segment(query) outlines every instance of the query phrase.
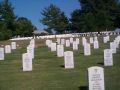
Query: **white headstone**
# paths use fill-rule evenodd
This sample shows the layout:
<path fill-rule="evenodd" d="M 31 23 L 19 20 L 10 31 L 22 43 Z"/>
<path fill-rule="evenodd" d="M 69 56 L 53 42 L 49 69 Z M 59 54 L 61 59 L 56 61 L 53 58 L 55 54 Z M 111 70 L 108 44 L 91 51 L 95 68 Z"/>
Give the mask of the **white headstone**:
<path fill-rule="evenodd" d="M 51 46 L 51 51 L 56 51 L 56 43 L 52 43 Z"/>
<path fill-rule="evenodd" d="M 112 50 L 110 49 L 105 49 L 104 52 L 104 66 L 113 66 L 113 59 Z"/>
<path fill-rule="evenodd" d="M 76 41 L 74 41 L 73 44 L 73 50 L 78 50 L 78 45 Z"/>
<path fill-rule="evenodd" d="M 4 60 L 4 48 L 0 48 L 0 60 Z"/>
<path fill-rule="evenodd" d="M 76 38 L 76 42 L 79 46 L 80 42 L 79 38 Z"/>
<path fill-rule="evenodd" d="M 98 37 L 95 36 L 94 39 L 94 41 L 98 41 Z"/>
<path fill-rule="evenodd" d="M 11 42 L 11 49 L 16 49 L 16 42 Z"/>
<path fill-rule="evenodd" d="M 65 39 L 61 39 L 61 45 L 64 45 L 65 43 Z"/>
<path fill-rule="evenodd" d="M 47 45 L 50 49 L 51 47 L 52 40 L 46 40 L 46 47 Z"/>
<path fill-rule="evenodd" d="M 94 41 L 94 49 L 98 49 L 99 47 L 99 45 L 98 41 Z"/>
<path fill-rule="evenodd" d="M 33 60 L 34 56 L 34 47 L 31 45 L 30 44 L 27 48 L 27 53 L 29 53 Z"/>
<path fill-rule="evenodd" d="M 90 43 L 93 44 L 93 37 L 90 37 Z"/>
<path fill-rule="evenodd" d="M 116 46 L 114 42 L 110 42 L 110 48 L 112 51 L 112 53 L 116 53 Z"/>
<path fill-rule="evenodd" d="M 23 71 L 32 71 L 32 58 L 30 54 L 28 53 L 26 53 L 22 55 L 22 61 L 23 67 Z"/>
<path fill-rule="evenodd" d="M 57 44 L 60 44 L 60 38 L 57 38 Z"/>
<path fill-rule="evenodd" d="M 63 45 L 57 45 L 57 56 L 59 57 L 63 57 L 64 55 L 64 49 Z"/>
<path fill-rule="evenodd" d="M 11 53 L 11 46 L 10 45 L 6 45 L 5 48 L 5 53 Z"/>
<path fill-rule="evenodd" d="M 85 37 L 82 37 L 82 41 L 83 47 L 87 42 L 87 41 Z"/>
<path fill-rule="evenodd" d="M 107 38 L 105 37 L 103 37 L 103 42 L 106 43 L 107 43 Z"/>
<path fill-rule="evenodd" d="M 73 43 L 73 38 L 71 36 L 70 41 L 70 43 Z"/>
<path fill-rule="evenodd" d="M 31 39 L 30 44 L 31 45 L 34 47 L 35 47 L 35 39 Z"/>
<path fill-rule="evenodd" d="M 46 44 L 47 47 L 48 45 L 50 41 L 51 40 L 46 40 L 45 44 Z"/>
<path fill-rule="evenodd" d="M 107 41 L 110 41 L 110 36 L 108 34 L 107 39 Z"/>
<path fill-rule="evenodd" d="M 91 55 L 91 50 L 90 45 L 91 44 L 87 43 L 84 45 L 84 55 L 86 56 Z"/>
<path fill-rule="evenodd" d="M 68 51 L 64 52 L 64 62 L 65 68 L 74 68 L 74 63 L 73 52 L 71 51 Z"/>
<path fill-rule="evenodd" d="M 66 47 L 70 47 L 70 41 L 68 40 L 66 40 Z"/>
<path fill-rule="evenodd" d="M 101 67 L 96 66 L 88 68 L 88 74 L 89 86 L 89 90 L 105 90 L 104 83 L 104 69 Z"/>

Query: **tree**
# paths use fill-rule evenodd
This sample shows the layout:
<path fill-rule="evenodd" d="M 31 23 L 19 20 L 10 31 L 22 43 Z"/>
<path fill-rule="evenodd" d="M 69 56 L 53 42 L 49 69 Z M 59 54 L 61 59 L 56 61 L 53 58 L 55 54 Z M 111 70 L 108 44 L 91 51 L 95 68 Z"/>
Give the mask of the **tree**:
<path fill-rule="evenodd" d="M 12 31 L 12 34 L 15 29 L 14 26 L 14 22 L 16 18 L 16 17 L 13 10 L 14 8 L 13 9 L 11 2 L 10 4 L 9 0 L 4 0 L 4 1 L 0 3 L 0 12 L 1 18 L 1 22 L 3 22 L 6 28 Z"/>
<path fill-rule="evenodd" d="M 55 31 L 57 33 L 64 33 L 65 32 L 65 28 L 66 28 L 68 24 L 68 20 L 64 13 L 65 12 L 63 12 L 56 6 L 52 4 L 51 5 L 44 9 L 41 13 L 43 16 L 43 18 L 44 19 L 40 20 L 43 24 L 47 26 L 46 30 L 50 32 Z"/>
<path fill-rule="evenodd" d="M 117 11 L 115 14 L 116 16 L 114 23 L 114 27 L 120 28 L 120 3 Z"/>
<path fill-rule="evenodd" d="M 80 27 L 76 29 L 78 30 L 77 31 L 81 32 L 85 32 L 98 31 L 98 32 L 100 31 L 109 30 L 113 30 L 115 27 L 114 22 L 115 24 L 115 20 L 117 20 L 116 17 L 117 15 L 119 18 L 118 11 L 120 11 L 120 9 L 118 9 L 119 4 L 118 1 L 119 0 L 79 0 L 81 8 L 82 9 L 77 10 L 79 11 L 74 11 L 72 14 L 72 23 L 74 26 L 75 22 L 77 26 L 74 27 Z M 80 15 L 75 15 L 78 13 Z"/>
<path fill-rule="evenodd" d="M 32 25 L 31 21 L 24 17 L 16 17 L 14 13 L 14 9 L 12 5 L 9 1 L 10 0 L 2 0 L 4 1 L 0 2 L 0 40 L 10 39 L 9 38 L 19 35 L 22 36 L 31 36 L 33 31 L 34 31 L 35 27 Z"/>
<path fill-rule="evenodd" d="M 31 21 L 24 17 L 19 17 L 16 21 L 16 35 L 25 36 L 32 36 L 33 34 L 33 30 L 34 32 L 35 28 L 32 24 Z"/>
<path fill-rule="evenodd" d="M 14 16 L 14 12 L 13 9 L 15 8 L 13 8 L 11 3 L 7 0 L 2 0 L 4 1 L 0 2 L 0 35 L 1 33 L 0 38 L 3 39 L 8 39 L 12 36 L 14 35 L 15 25 L 14 26 L 14 21 L 16 18 L 15 14 Z"/>

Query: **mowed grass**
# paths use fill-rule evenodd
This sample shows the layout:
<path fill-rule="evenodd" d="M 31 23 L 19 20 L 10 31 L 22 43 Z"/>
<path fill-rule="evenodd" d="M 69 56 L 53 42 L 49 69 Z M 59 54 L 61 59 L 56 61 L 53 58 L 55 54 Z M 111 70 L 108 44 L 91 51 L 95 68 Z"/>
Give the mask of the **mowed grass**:
<path fill-rule="evenodd" d="M 119 90 L 120 86 L 120 48 L 118 49 L 116 54 L 113 55 L 114 60 L 114 66 L 112 67 L 104 67 L 104 66 L 103 63 L 103 50 L 109 48 L 109 41 L 107 44 L 103 44 L 102 41 L 101 36 L 99 39 L 100 44 L 100 48 L 98 49 L 93 49 L 93 47 L 91 44 L 91 56 L 84 56 L 82 43 L 80 41 L 79 49 L 78 51 L 74 51 L 74 56 L 75 68 L 73 69 L 65 69 L 64 66 L 64 58 L 59 58 L 57 57 L 56 52 L 51 52 L 50 49 L 45 46 L 44 43 L 45 40 L 36 40 L 35 57 L 33 61 L 33 71 L 29 72 L 23 72 L 22 69 L 22 54 L 26 52 L 26 48 L 29 43 L 29 39 L 28 41 L 17 41 L 17 42 L 19 45 L 18 49 L 14 50 L 13 49 L 11 54 L 7 54 L 5 55 L 5 59 L 4 61 L 0 61 L 0 90 L 88 90 L 88 83 L 87 68 L 91 67 L 92 66 L 99 66 L 104 68 L 105 75 L 105 90 Z M 6 44 L 10 44 L 10 41 L 3 41 L 5 42 L 0 42 L 0 43 L 4 45 Z M 72 50 L 72 48 L 65 48 L 65 51 L 70 50 Z M 113 40 L 112 38 L 111 41 Z"/>

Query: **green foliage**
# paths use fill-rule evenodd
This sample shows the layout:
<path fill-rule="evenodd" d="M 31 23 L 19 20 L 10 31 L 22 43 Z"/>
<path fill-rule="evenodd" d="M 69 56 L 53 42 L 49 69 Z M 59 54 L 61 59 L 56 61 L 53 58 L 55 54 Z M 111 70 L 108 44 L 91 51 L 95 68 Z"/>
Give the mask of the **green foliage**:
<path fill-rule="evenodd" d="M 52 30 L 57 32 L 58 33 L 64 33 L 65 32 L 65 28 L 66 28 L 68 24 L 68 20 L 64 13 L 65 12 L 63 12 L 56 6 L 52 4 L 51 5 L 44 9 L 41 13 L 43 15 L 43 19 L 41 21 L 43 24 L 47 26 L 46 30 L 52 33 Z"/>
<path fill-rule="evenodd" d="M 12 31 L 13 34 L 14 32 L 14 21 L 16 18 L 15 14 L 14 16 L 14 12 L 13 9 L 15 8 L 13 8 L 11 3 L 7 0 L 4 0 L 4 1 L 0 3 L 0 12 L 1 18 L 1 22 L 3 22 L 6 28 Z"/>
<path fill-rule="evenodd" d="M 16 35 L 23 36 L 29 36 L 33 35 L 34 27 L 31 22 L 31 21 L 24 17 L 19 17 L 16 21 Z"/>
<path fill-rule="evenodd" d="M 8 39 L 10 38 L 18 35 L 23 36 L 31 36 L 33 31 L 34 31 L 35 27 L 32 25 L 31 21 L 26 18 L 22 17 L 19 17 L 17 18 L 14 13 L 14 9 L 12 5 L 9 1 L 10 0 L 2 0 L 4 1 L 0 2 L 0 40 Z"/>
<path fill-rule="evenodd" d="M 72 16 L 71 20 L 73 25 L 77 30 L 79 32 L 84 32 L 99 31 L 97 32 L 101 31 L 108 30 L 114 30 L 112 29 L 116 28 L 115 23 L 115 21 L 117 25 L 119 21 L 118 22 L 120 10 L 118 0 L 79 0 L 81 7 L 81 9 L 73 11 L 74 12 L 70 15 Z"/>

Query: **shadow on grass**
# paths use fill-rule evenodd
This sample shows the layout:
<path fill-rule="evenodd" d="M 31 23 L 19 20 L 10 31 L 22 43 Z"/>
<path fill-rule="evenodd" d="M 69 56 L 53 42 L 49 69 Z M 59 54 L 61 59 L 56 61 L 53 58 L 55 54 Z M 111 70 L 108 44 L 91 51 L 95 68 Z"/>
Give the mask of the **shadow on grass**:
<path fill-rule="evenodd" d="M 60 65 L 60 67 L 64 68 L 65 66 L 64 65 Z"/>
<path fill-rule="evenodd" d="M 88 90 L 88 86 L 81 86 L 80 85 L 79 90 Z"/>
<path fill-rule="evenodd" d="M 103 65 L 105 64 L 102 62 L 96 64 Z"/>
<path fill-rule="evenodd" d="M 54 56 L 57 56 L 57 54 L 54 54 Z"/>
<path fill-rule="evenodd" d="M 84 54 L 82 51 L 80 54 Z"/>

